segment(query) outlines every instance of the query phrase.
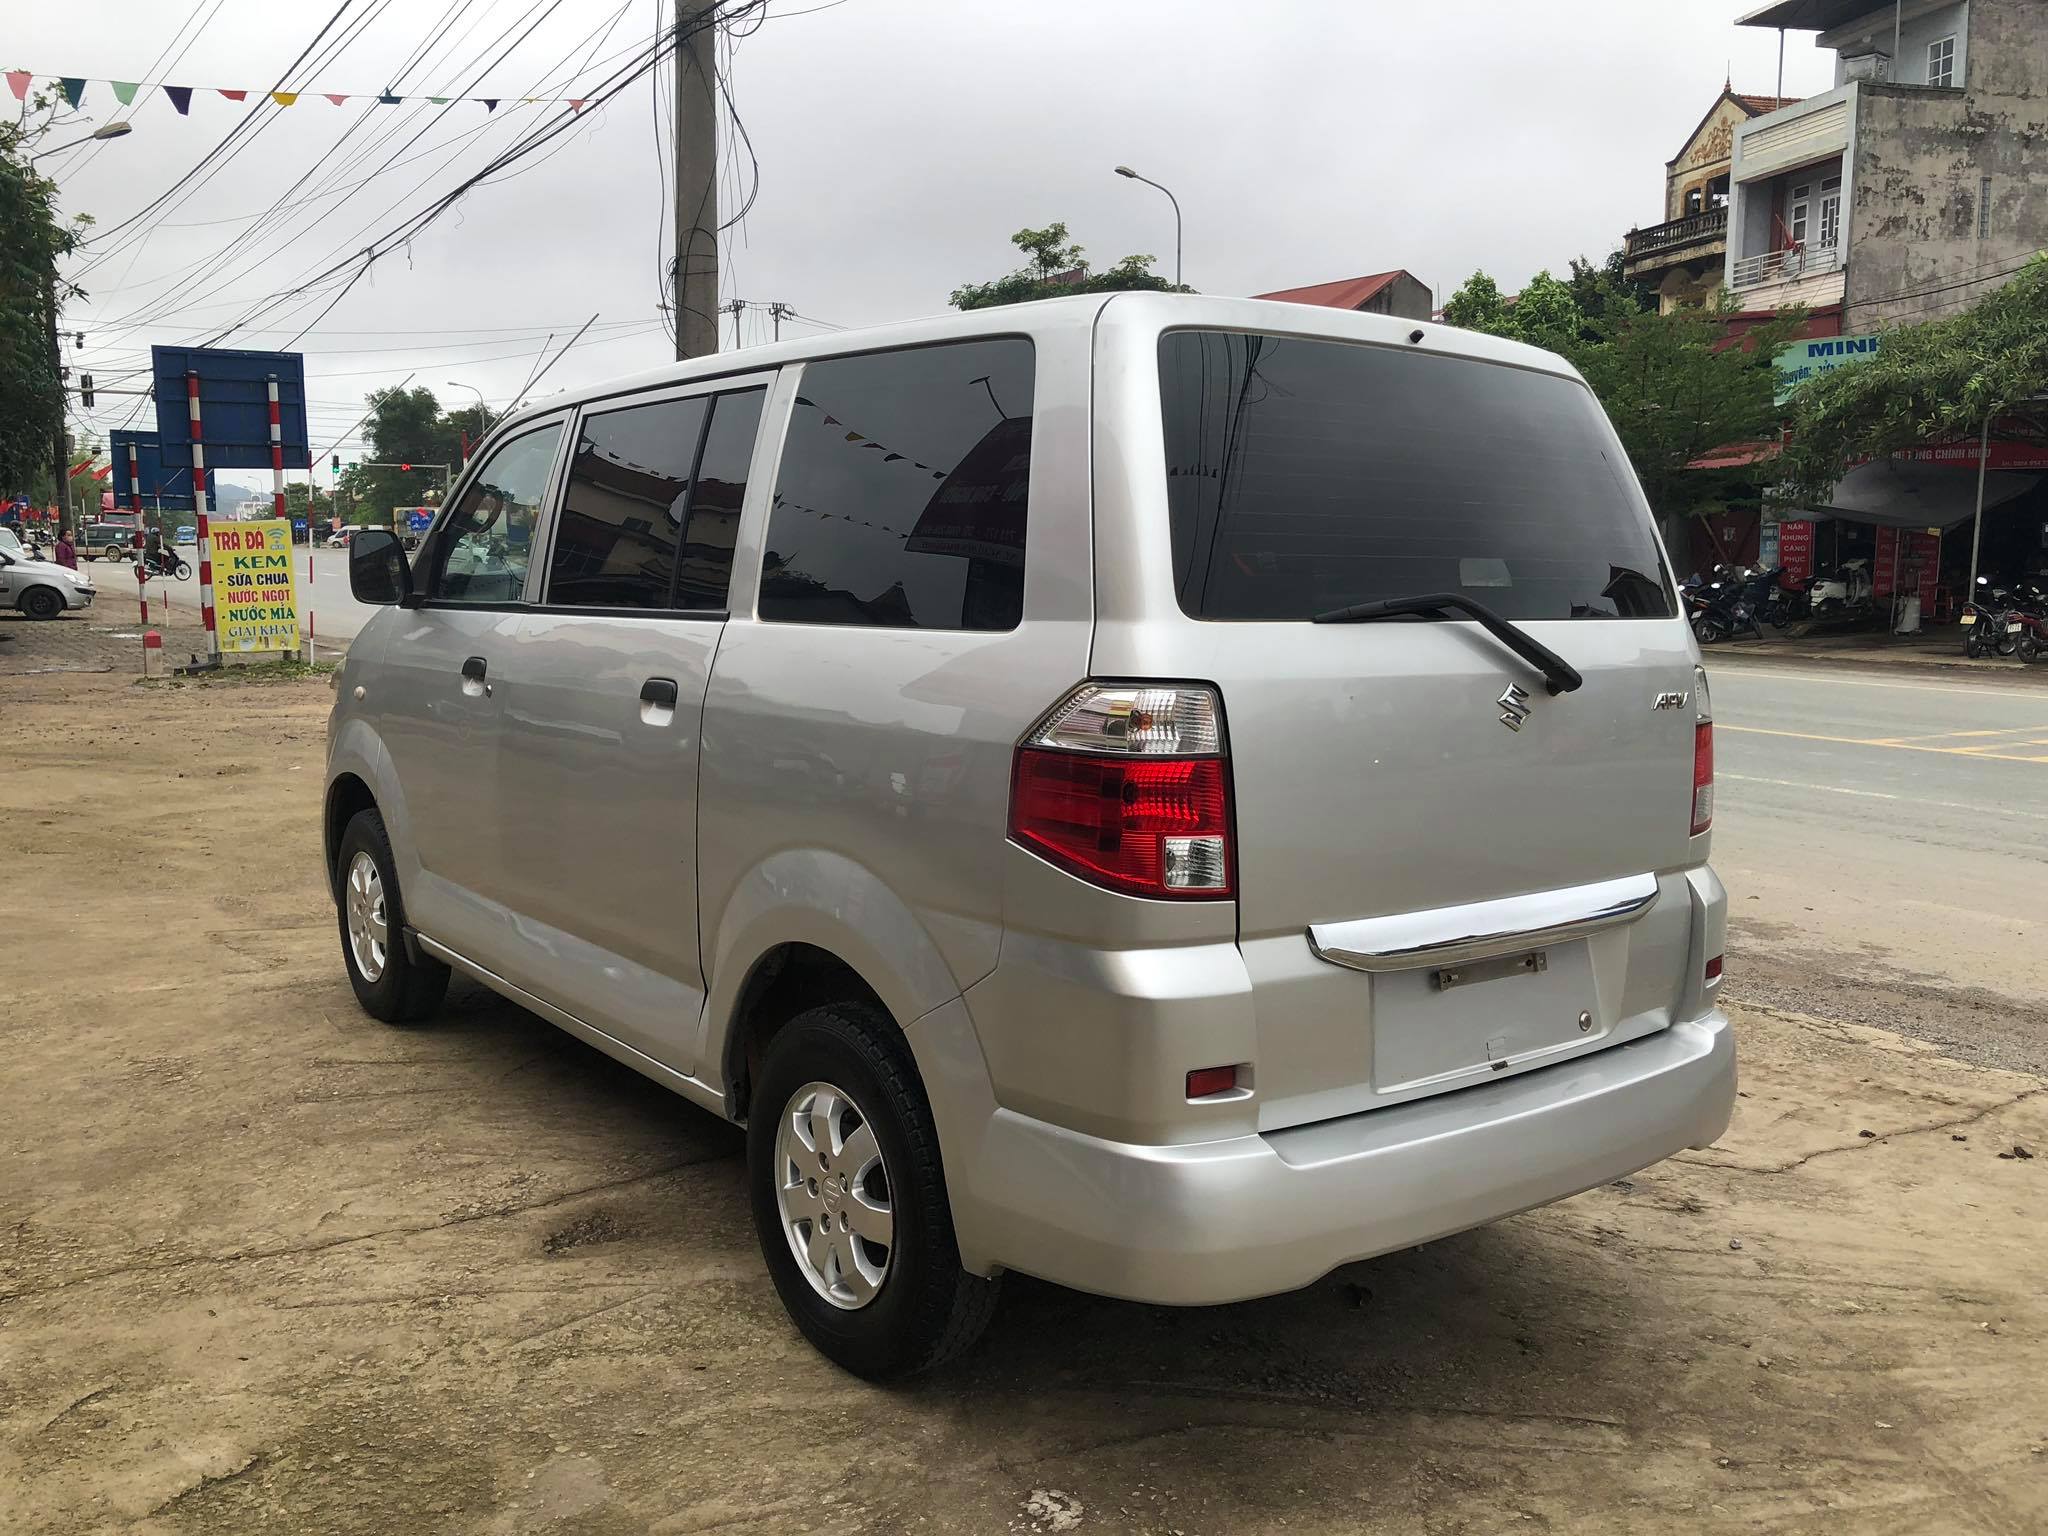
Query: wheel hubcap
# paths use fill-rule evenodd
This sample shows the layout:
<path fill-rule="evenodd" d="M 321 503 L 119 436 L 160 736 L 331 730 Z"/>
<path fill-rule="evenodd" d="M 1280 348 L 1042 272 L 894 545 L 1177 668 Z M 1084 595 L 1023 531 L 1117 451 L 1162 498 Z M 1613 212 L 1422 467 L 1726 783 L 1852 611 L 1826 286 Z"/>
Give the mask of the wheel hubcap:
<path fill-rule="evenodd" d="M 380 873 L 375 861 L 367 851 L 359 851 L 352 860 L 347 875 L 345 895 L 345 915 L 351 953 L 358 970 L 366 981 L 374 983 L 382 977 L 388 958 L 388 927 L 385 895 Z"/>
<path fill-rule="evenodd" d="M 779 1215 L 797 1267 L 817 1293 L 837 1308 L 854 1311 L 872 1301 L 886 1279 L 893 1253 L 893 1210 L 890 1180 L 870 1120 L 850 1095 L 830 1084 L 814 1081 L 797 1090 L 782 1109 L 777 1132 L 775 1169 Z"/>

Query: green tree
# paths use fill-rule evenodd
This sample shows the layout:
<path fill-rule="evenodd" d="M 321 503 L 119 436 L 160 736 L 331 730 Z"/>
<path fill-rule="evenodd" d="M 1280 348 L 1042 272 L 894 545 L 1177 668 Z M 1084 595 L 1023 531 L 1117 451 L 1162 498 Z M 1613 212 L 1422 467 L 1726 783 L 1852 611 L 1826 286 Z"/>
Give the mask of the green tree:
<path fill-rule="evenodd" d="M 443 465 L 460 470 L 459 426 L 456 419 L 442 412 L 432 391 L 423 385 L 409 389 L 390 389 L 366 397 L 372 408 L 366 429 L 370 450 L 367 456 L 377 467 L 356 466 L 362 477 L 349 485 L 353 502 L 349 515 L 352 522 L 387 523 L 394 508 L 424 505 L 444 488 Z M 415 466 L 410 471 L 387 466 L 409 463 Z"/>
<path fill-rule="evenodd" d="M 1630 295 L 1614 294 L 1594 328 L 1600 339 L 1579 349 L 1573 359 L 1607 411 L 1653 507 L 1660 515 L 1708 515 L 1729 509 L 1752 510 L 1762 503 L 1754 468 L 1696 469 L 1688 467 L 1715 449 L 1776 438 L 1779 427 L 1772 356 L 1799 333 L 1805 312 L 1787 311 L 1730 344 L 1727 323 L 1738 307 L 1724 289 L 1710 306 L 1682 306 L 1666 314 L 1636 308 Z"/>
<path fill-rule="evenodd" d="M 64 391 L 50 343 L 58 306 L 81 291 L 57 275 L 57 260 L 72 251 L 90 220 L 82 216 L 63 222 L 56 211 L 57 186 L 29 163 L 33 147 L 65 114 L 52 94 L 41 91 L 26 101 L 19 121 L 0 124 L 0 491 L 46 487 L 69 508 L 70 485 L 51 485 L 56 442 L 64 421 Z"/>
<path fill-rule="evenodd" d="M 1079 294 L 1134 290 L 1163 291 L 1194 291 L 1184 286 L 1176 290 L 1173 283 L 1149 270 L 1156 258 L 1151 255 L 1128 255 L 1108 269 L 1093 272 L 1086 261 L 1084 248 L 1070 242 L 1067 224 L 1058 221 L 1040 229 L 1021 229 L 1010 240 L 1030 258 L 1026 266 L 993 281 L 965 285 L 953 291 L 949 299 L 954 307 L 965 310 Z"/>
<path fill-rule="evenodd" d="M 1824 504 L 1833 485 L 1855 463 L 1930 442 L 1976 437 L 1987 420 L 2048 395 L 2048 256 L 2036 256 L 2010 281 L 1959 314 L 1885 331 L 1877 355 L 1805 381 L 1791 398 L 1789 446 L 1781 462 L 1784 495 L 1796 505 Z M 2016 414 L 1998 429 L 2002 434 L 2048 435 L 2026 414 Z"/>
<path fill-rule="evenodd" d="M 1476 272 L 1445 306 L 1448 322 L 1544 347 L 1577 366 L 1607 410 L 1653 509 L 1661 515 L 1701 515 L 1760 505 L 1754 470 L 1697 470 L 1688 466 L 1717 448 L 1776 436 L 1778 422 L 1772 355 L 1798 332 L 1804 311 L 1788 311 L 1731 343 L 1727 327 L 1736 307 L 1724 290 L 1710 306 L 1683 307 L 1663 315 L 1640 299 L 1634 287 L 1580 260 L 1569 283 L 1541 271 L 1508 303 L 1488 275 Z"/>

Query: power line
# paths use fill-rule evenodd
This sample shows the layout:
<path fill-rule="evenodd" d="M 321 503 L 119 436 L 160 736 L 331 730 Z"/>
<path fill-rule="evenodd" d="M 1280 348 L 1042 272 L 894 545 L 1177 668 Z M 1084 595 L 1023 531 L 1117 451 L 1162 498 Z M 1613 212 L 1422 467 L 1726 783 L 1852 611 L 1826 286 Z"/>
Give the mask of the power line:
<path fill-rule="evenodd" d="M 268 119 L 263 114 L 263 104 L 259 103 L 258 109 L 237 122 L 227 135 L 194 166 L 142 210 L 83 243 L 88 246 L 99 245 L 163 205 L 247 132 L 252 137 Z M 303 64 L 356 0 L 341 0 L 340 4 L 312 40 L 273 85 L 272 91 L 281 91 L 299 66 Z M 79 276 L 106 258 L 102 255 L 82 269 Z"/>

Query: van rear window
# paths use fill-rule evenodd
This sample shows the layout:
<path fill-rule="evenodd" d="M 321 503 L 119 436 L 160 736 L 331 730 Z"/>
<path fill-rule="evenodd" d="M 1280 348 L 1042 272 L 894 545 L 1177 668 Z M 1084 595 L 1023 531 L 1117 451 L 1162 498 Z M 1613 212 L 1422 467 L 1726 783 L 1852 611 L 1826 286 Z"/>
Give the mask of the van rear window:
<path fill-rule="evenodd" d="M 1435 592 L 1462 592 L 1513 620 L 1670 617 L 1675 610 L 1657 542 L 1591 391 L 1572 379 L 1412 349 L 1242 333 L 1176 331 L 1159 343 L 1166 470 L 1175 576 L 1180 606 L 1192 617 L 1220 620 L 1300 620 L 1349 604 Z"/>

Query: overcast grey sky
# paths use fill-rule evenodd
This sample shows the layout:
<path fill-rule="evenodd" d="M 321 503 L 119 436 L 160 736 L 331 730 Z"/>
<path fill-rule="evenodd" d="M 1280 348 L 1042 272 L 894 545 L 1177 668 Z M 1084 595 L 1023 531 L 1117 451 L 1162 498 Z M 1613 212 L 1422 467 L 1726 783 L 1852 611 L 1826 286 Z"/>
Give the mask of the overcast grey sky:
<path fill-rule="evenodd" d="M 1663 167 L 1731 74 L 1738 91 L 1774 89 L 1777 34 L 1732 25 L 1755 0 L 1260 0 L 1100 0 L 1055 11 L 993 0 L 774 0 L 766 24 L 731 45 L 730 88 L 759 160 L 758 200 L 729 238 L 722 297 L 784 302 L 814 319 L 849 327 L 941 311 L 952 287 L 1014 267 L 1011 231 L 1061 218 L 1101 265 L 1138 250 L 1172 267 L 1173 212 L 1157 191 L 1111 174 L 1120 161 L 1175 189 L 1186 219 L 1185 279 L 1204 292 L 1249 293 L 1404 266 L 1446 295 L 1477 266 L 1511 290 L 1537 269 L 1606 254 L 1630 226 L 1660 220 Z M 591 90 L 654 31 L 653 0 L 352 0 L 343 21 L 368 24 L 192 199 L 106 241 L 64 323 L 89 343 L 66 357 L 104 381 L 145 362 L 147 343 L 197 339 L 401 221 L 558 107 L 516 105 L 546 80 L 554 97 Z M 383 259 L 304 341 L 317 449 L 344 433 L 366 392 L 413 371 L 448 404 L 473 398 L 445 381 L 475 385 L 500 406 L 522 385 L 549 330 L 560 341 L 595 310 L 601 324 L 549 374 L 542 392 L 658 363 L 672 354 L 657 311 L 657 235 L 664 221 L 649 83 L 644 80 L 504 181 L 480 187 L 409 248 Z M 42 163 L 60 182 L 67 211 L 92 213 L 103 231 L 140 210 L 212 150 L 308 43 L 341 0 L 8 0 L 4 68 L 89 78 L 81 128 L 129 116 L 130 136 Z M 105 79 L 143 80 L 175 36 L 183 49 L 167 84 L 249 89 L 241 106 L 201 89 L 183 118 L 159 92 L 120 110 Z M 495 115 L 474 104 L 379 106 L 369 100 L 422 45 L 431 51 L 396 90 L 505 97 Z M 1795 33 L 1785 51 L 1786 94 L 1826 89 L 1832 58 Z M 291 216 L 246 239 L 259 215 L 365 114 L 375 114 L 290 201 Z M 267 315 L 228 345 L 280 346 L 320 305 Z M 727 215 L 753 172 L 743 152 L 724 180 Z M 134 401 L 101 398 L 92 426 L 120 426 Z M 481 65 L 535 17 L 540 25 L 478 79 Z M 420 127 L 404 162 L 362 181 Z M 747 341 L 767 339 L 765 313 L 743 318 Z M 329 171 L 347 190 L 315 197 Z"/>

